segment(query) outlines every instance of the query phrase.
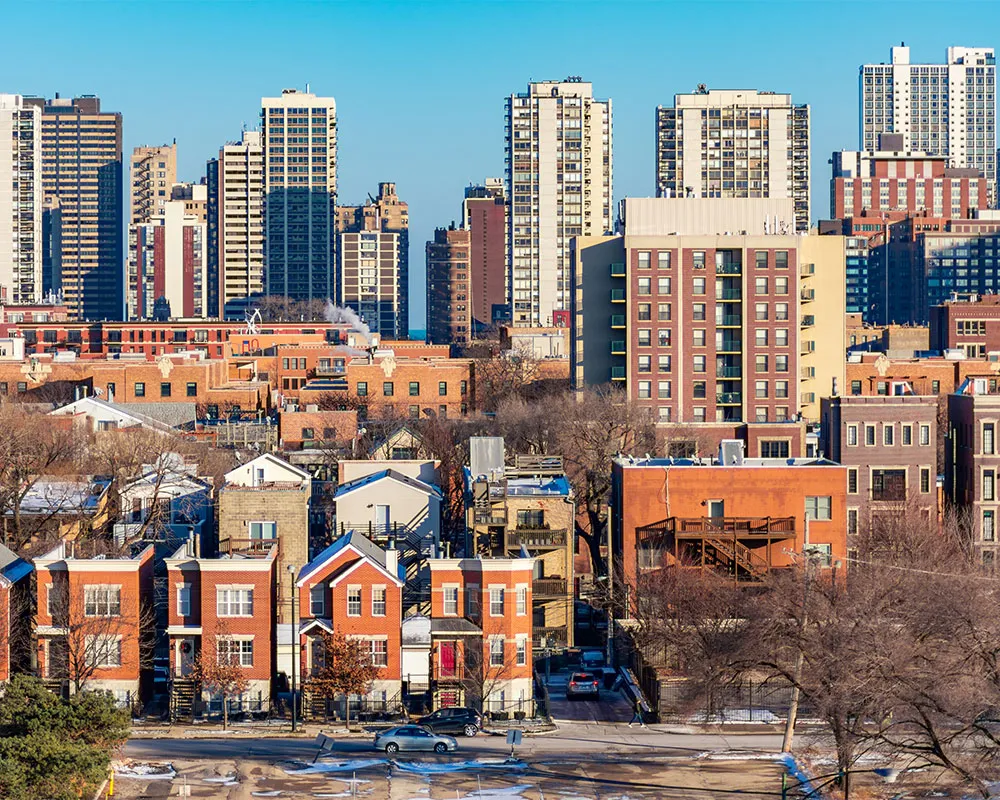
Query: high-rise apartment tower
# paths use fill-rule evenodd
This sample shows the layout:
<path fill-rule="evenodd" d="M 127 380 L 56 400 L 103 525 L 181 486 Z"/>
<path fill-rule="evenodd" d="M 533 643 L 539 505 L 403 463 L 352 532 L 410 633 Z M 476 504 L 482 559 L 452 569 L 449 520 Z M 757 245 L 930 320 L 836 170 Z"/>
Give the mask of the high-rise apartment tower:
<path fill-rule="evenodd" d="M 177 169 L 176 164 L 177 152 L 176 143 L 168 145 L 156 146 L 143 146 L 134 148 L 130 159 L 130 222 L 134 224 L 148 223 L 154 215 L 163 214 L 165 205 L 171 198 L 171 189 L 177 178 Z"/>
<path fill-rule="evenodd" d="M 38 302 L 42 292 L 42 231 L 43 209 L 41 131 L 41 114 L 38 108 L 26 105 L 20 95 L 0 94 L 0 282 L 12 304 Z"/>
<path fill-rule="evenodd" d="M 509 206 L 507 241 L 513 323 L 520 326 L 551 326 L 562 311 L 567 319 L 570 302 L 570 243 L 575 236 L 604 234 L 612 227 L 612 100 L 594 100 L 592 85 L 575 76 L 562 81 L 530 82 L 527 92 L 513 94 L 506 99 L 506 187 Z"/>

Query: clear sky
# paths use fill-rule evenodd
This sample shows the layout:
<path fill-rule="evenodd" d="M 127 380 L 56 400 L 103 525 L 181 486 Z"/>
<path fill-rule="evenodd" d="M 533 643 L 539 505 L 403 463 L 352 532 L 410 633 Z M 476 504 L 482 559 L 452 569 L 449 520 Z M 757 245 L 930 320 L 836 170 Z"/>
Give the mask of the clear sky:
<path fill-rule="evenodd" d="M 262 96 L 274 96 L 287 86 L 336 97 L 339 122 L 339 200 L 357 204 L 382 181 L 394 181 L 411 211 L 411 329 L 424 328 L 424 244 L 435 228 L 458 219 L 464 185 L 503 174 L 503 99 L 532 81 L 578 75 L 593 83 L 596 96 L 613 98 L 615 198 L 652 195 L 655 191 L 654 114 L 657 105 L 671 105 L 674 93 L 693 91 L 700 82 L 713 89 L 740 88 L 792 93 L 793 101 L 812 105 L 813 219 L 827 217 L 830 152 L 858 147 L 857 78 L 860 63 L 888 61 L 890 46 L 905 40 L 913 61 L 943 62 L 948 45 L 989 46 L 1000 44 L 1000 4 L 994 0 L 863 0 L 768 2 L 585 0 L 353 0 L 320 2 L 209 0 L 6 2 L 0 4 L 4 32 L 0 92 L 53 96 L 99 94 L 105 109 L 123 111 L 126 155 L 135 145 L 178 141 L 180 180 L 197 180 L 222 143 L 239 137 L 242 124 L 256 125 Z"/>

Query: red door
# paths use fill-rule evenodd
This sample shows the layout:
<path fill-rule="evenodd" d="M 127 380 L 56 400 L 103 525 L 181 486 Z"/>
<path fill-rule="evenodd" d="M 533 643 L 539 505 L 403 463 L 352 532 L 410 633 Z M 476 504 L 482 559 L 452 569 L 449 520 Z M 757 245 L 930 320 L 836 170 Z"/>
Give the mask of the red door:
<path fill-rule="evenodd" d="M 442 642 L 439 647 L 440 657 L 440 677 L 455 677 L 456 673 L 455 669 L 456 665 L 456 651 L 454 642 Z"/>

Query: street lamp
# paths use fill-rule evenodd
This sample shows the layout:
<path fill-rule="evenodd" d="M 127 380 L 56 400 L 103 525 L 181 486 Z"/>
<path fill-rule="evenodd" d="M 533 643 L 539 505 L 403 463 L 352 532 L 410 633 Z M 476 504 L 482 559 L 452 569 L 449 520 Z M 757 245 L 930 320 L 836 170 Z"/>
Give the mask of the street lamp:
<path fill-rule="evenodd" d="M 287 569 L 290 576 L 291 610 L 291 652 L 292 656 L 291 673 L 291 728 L 293 733 L 297 731 L 297 708 L 296 693 L 297 653 L 298 625 L 296 617 L 296 602 L 295 579 L 296 569 L 294 564 L 288 564 Z"/>
<path fill-rule="evenodd" d="M 788 772 L 782 772 L 782 785 L 781 794 L 782 800 L 787 800 L 788 791 L 807 785 L 813 786 L 800 800 L 808 800 L 830 785 L 838 781 L 843 781 L 844 800 L 849 800 L 850 778 L 851 774 L 862 774 L 869 773 L 878 775 L 888 784 L 894 783 L 900 774 L 900 770 L 893 768 L 874 768 L 876 769 L 843 770 L 833 773 L 799 781 L 791 786 L 787 785 Z"/>

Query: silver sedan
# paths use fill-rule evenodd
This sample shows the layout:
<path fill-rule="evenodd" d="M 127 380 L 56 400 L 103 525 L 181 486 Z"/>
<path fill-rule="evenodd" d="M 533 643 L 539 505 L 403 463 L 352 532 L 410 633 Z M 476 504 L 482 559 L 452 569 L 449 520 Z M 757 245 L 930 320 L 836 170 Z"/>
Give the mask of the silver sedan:
<path fill-rule="evenodd" d="M 457 740 L 453 737 L 434 733 L 425 728 L 414 725 L 406 725 L 396 727 L 377 733 L 374 739 L 374 747 L 391 755 L 401 751 L 432 751 L 438 753 L 444 753 L 457 750 Z"/>

